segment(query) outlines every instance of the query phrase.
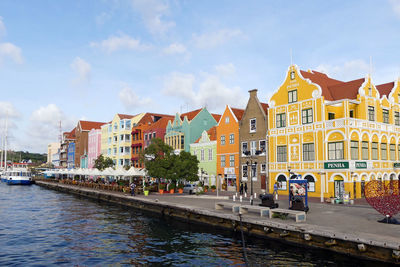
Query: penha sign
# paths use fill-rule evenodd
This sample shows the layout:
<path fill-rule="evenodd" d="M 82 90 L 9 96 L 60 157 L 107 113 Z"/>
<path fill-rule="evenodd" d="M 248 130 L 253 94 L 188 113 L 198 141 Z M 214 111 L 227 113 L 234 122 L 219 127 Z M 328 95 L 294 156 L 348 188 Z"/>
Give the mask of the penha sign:
<path fill-rule="evenodd" d="M 348 169 L 349 167 L 349 162 L 325 162 L 324 165 L 324 169 Z"/>

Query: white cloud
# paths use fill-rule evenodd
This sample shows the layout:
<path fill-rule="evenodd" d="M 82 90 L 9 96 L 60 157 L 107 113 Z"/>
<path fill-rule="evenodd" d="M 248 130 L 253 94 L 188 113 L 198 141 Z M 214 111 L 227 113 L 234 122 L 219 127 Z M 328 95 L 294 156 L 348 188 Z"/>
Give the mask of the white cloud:
<path fill-rule="evenodd" d="M 236 71 L 235 66 L 231 63 L 227 63 L 229 64 L 223 64 L 215 66 L 215 69 L 218 74 L 222 76 L 232 76 L 235 72 Z"/>
<path fill-rule="evenodd" d="M 243 38 L 244 34 L 240 30 L 236 29 L 224 29 L 214 32 L 206 33 L 198 35 L 197 34 L 193 34 L 193 41 L 195 45 L 199 48 L 205 49 L 208 48 L 212 48 L 223 44 L 234 38 Z"/>
<path fill-rule="evenodd" d="M 242 92 L 241 88 L 237 86 L 231 87 L 225 85 L 220 76 L 215 74 L 202 73 L 198 79 L 192 74 L 187 74 L 174 72 L 165 78 L 164 85 L 163 94 L 169 96 L 178 98 L 194 107 L 202 107 L 206 106 L 210 110 L 221 108 L 221 103 L 228 104 L 235 107 L 244 108 L 248 97 Z"/>
<path fill-rule="evenodd" d="M 0 15 L 0 37 L 4 36 L 6 33 L 6 28 L 3 22 L 3 19 Z"/>
<path fill-rule="evenodd" d="M 59 107 L 54 104 L 49 104 L 49 105 L 40 107 L 36 110 L 31 113 L 29 125 L 25 134 L 29 137 L 29 142 L 23 144 L 24 150 L 37 151 L 46 151 L 48 143 L 54 142 L 58 142 L 58 138 L 60 134 L 59 124 L 61 120 L 62 131 L 68 131 L 72 130 L 75 125 L 77 121 L 73 119 L 68 117 L 61 111 Z"/>
<path fill-rule="evenodd" d="M 316 67 L 316 70 L 327 74 L 331 77 L 335 79 L 346 81 L 353 80 L 364 77 L 370 72 L 370 68 L 369 64 L 362 60 L 353 60 L 342 63 L 342 65 L 338 65 L 322 64 Z"/>
<path fill-rule="evenodd" d="M 20 116 L 20 114 L 16 109 L 12 103 L 8 102 L 1 102 L 0 100 L 0 118 L 6 118 L 8 115 L 8 118 L 19 118 Z"/>
<path fill-rule="evenodd" d="M 182 44 L 176 43 L 172 43 L 167 47 L 163 49 L 163 52 L 166 54 L 183 54 L 187 52 L 186 47 Z"/>
<path fill-rule="evenodd" d="M 163 34 L 167 32 L 171 28 L 175 26 L 175 23 L 172 21 L 168 21 L 164 19 L 170 13 L 168 2 L 161 0 L 131 0 L 132 6 L 134 10 L 138 11 L 141 15 L 145 25 L 152 34 Z"/>
<path fill-rule="evenodd" d="M 127 110 L 131 110 L 140 107 L 147 107 L 152 104 L 152 100 L 149 98 L 143 98 L 139 96 L 126 84 L 125 84 L 119 93 L 119 96 L 120 100 Z"/>
<path fill-rule="evenodd" d="M 392 5 L 393 11 L 394 11 L 396 15 L 400 17 L 400 0 L 389 0 L 390 4 Z"/>
<path fill-rule="evenodd" d="M 82 83 L 89 82 L 90 80 L 91 69 L 91 65 L 87 62 L 79 57 L 76 57 L 71 64 L 71 69 L 79 76 L 73 81 L 77 83 Z"/>
<path fill-rule="evenodd" d="M 2 62 L 4 58 L 8 58 L 12 59 L 15 63 L 20 64 L 24 63 L 23 62 L 23 58 L 22 55 L 21 50 L 20 48 L 11 43 L 0 43 L 0 63 Z"/>
<path fill-rule="evenodd" d="M 136 39 L 124 34 L 120 34 L 120 36 L 111 36 L 107 39 L 104 40 L 100 42 L 94 42 L 90 43 L 91 47 L 98 47 L 104 50 L 109 53 L 119 50 L 125 49 L 130 50 L 138 50 L 140 51 L 149 49 L 152 46 L 148 45 L 141 44 L 140 40 Z"/>

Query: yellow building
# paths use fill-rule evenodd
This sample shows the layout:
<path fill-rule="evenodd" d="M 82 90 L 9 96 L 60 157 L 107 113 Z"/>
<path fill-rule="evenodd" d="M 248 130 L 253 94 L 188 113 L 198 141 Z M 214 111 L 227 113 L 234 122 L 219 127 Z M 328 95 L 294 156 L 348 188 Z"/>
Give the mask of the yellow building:
<path fill-rule="evenodd" d="M 104 124 L 101 128 L 101 153 L 106 157 L 110 157 L 114 162 L 116 168 L 127 166 L 131 166 L 131 147 L 132 141 L 131 136 L 132 128 L 138 123 L 145 113 L 141 113 L 141 114 L 133 116 L 134 115 L 116 114 L 111 122 Z"/>
<path fill-rule="evenodd" d="M 270 100 L 268 118 L 269 129 L 268 134 L 268 141 L 270 160 L 268 168 L 270 175 L 270 192 L 274 191 L 272 186 L 277 182 L 279 186 L 278 194 L 288 194 L 288 179 L 299 175 L 309 181 L 309 196 L 322 198 L 350 196 L 350 199 L 361 198 L 364 194 L 364 186 L 367 181 L 380 179 L 386 181 L 398 179 L 400 172 L 400 95 L 399 81 L 378 85 L 374 85 L 369 75 L 365 78 L 347 82 L 335 80 L 320 72 L 299 70 L 297 66 L 293 65 L 288 68 L 284 82 L 273 95 Z"/>

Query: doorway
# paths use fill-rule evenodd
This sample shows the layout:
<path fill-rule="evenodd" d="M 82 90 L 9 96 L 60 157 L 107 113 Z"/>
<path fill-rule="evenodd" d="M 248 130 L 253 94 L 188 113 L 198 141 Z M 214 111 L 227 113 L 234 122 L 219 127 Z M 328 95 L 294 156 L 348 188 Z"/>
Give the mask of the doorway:
<path fill-rule="evenodd" d="M 334 183 L 335 194 L 335 198 L 339 199 L 343 199 L 344 189 L 344 183 L 343 179 L 339 180 L 335 180 Z"/>

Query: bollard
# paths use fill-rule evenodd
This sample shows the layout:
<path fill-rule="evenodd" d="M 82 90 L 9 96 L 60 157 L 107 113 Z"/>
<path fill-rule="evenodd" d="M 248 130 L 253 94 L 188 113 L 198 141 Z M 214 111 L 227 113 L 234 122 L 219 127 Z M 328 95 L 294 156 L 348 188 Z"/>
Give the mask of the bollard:
<path fill-rule="evenodd" d="M 257 197 L 257 194 L 255 192 L 254 194 L 254 199 L 258 198 Z"/>
<path fill-rule="evenodd" d="M 236 192 L 235 192 L 235 193 L 236 198 L 238 193 Z"/>
<path fill-rule="evenodd" d="M 236 199 L 236 196 L 234 194 L 233 196 L 233 200 L 235 203 Z"/>
<path fill-rule="evenodd" d="M 242 196 L 240 196 L 240 202 L 242 202 Z"/>
<path fill-rule="evenodd" d="M 245 199 L 247 197 L 247 193 L 245 191 L 244 195 Z"/>

